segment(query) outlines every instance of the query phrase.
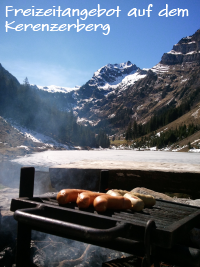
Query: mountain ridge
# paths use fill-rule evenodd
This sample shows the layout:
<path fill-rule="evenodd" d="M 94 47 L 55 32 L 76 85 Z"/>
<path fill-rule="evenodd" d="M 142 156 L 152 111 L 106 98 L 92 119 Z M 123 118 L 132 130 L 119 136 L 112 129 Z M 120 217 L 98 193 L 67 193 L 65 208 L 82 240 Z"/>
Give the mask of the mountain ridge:
<path fill-rule="evenodd" d="M 31 95 L 35 97 L 35 102 L 40 99 L 44 106 L 53 107 L 59 111 L 63 115 L 72 111 L 77 123 L 86 126 L 94 125 L 93 129 L 97 134 L 100 129 L 102 129 L 109 134 L 126 132 L 125 131 L 129 123 L 135 121 L 142 124 L 147 123 L 154 114 L 172 107 L 177 107 L 186 101 L 196 92 L 196 98 L 189 104 L 194 105 L 199 98 L 200 84 L 200 59 L 199 55 L 200 39 L 200 30 L 190 36 L 182 38 L 177 44 L 173 46 L 170 52 L 164 53 L 159 63 L 149 70 L 141 69 L 129 61 L 118 64 L 107 64 L 95 72 L 90 80 L 80 87 L 73 90 L 68 88 L 50 87 L 43 87 L 31 86 L 27 97 L 31 99 Z M 12 114 L 8 107 L 13 105 L 17 107 L 18 103 L 12 99 L 12 93 L 17 90 L 17 99 L 20 99 L 20 85 L 16 78 L 0 65 L 1 106 L 0 111 L 7 110 L 6 114 Z M 45 113 L 52 112 L 56 115 L 56 110 L 52 111 L 49 107 Z M 64 129 L 62 123 L 60 122 L 60 129 Z M 33 118 L 35 123 L 37 119 Z"/>
<path fill-rule="evenodd" d="M 142 123 L 146 123 L 152 115 L 164 106 L 168 106 L 172 102 L 177 107 L 191 93 L 189 89 L 191 86 L 195 90 L 199 83 L 199 72 L 200 54 L 199 50 L 200 44 L 200 30 L 197 30 L 193 35 L 182 38 L 178 43 L 173 46 L 171 51 L 163 54 L 161 61 L 149 70 L 141 69 L 129 61 L 118 64 L 108 64 L 95 71 L 91 79 L 78 89 L 70 92 L 65 96 L 66 101 L 63 101 L 62 111 L 67 107 L 73 110 L 74 115 L 77 117 L 77 122 L 86 125 L 93 125 L 96 127 L 112 128 L 116 131 L 124 129 L 129 121 L 136 120 Z M 122 117 L 128 117 L 124 121 L 120 123 Z"/>

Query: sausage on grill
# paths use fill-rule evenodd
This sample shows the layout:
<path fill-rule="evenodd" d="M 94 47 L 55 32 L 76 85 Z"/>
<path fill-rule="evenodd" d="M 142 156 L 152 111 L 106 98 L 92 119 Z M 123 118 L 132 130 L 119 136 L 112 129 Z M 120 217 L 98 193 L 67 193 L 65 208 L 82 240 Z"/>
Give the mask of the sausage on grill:
<path fill-rule="evenodd" d="M 130 199 L 130 200 L 132 204 L 132 205 L 131 209 L 135 211 L 139 211 L 143 210 L 144 206 L 144 204 L 143 200 L 131 193 L 127 193 L 123 196 L 126 198 Z"/>
<path fill-rule="evenodd" d="M 105 193 L 102 193 L 89 191 L 87 192 L 83 192 L 79 194 L 78 195 L 77 200 L 76 202 L 79 208 L 87 208 L 91 205 L 92 205 L 95 198 L 102 195 L 105 195 Z"/>
<path fill-rule="evenodd" d="M 127 193 L 129 192 L 125 190 L 112 189 L 110 190 L 106 193 L 112 196 L 123 196 Z"/>
<path fill-rule="evenodd" d="M 103 212 L 107 210 L 105 209 L 112 209 L 116 210 L 125 209 L 131 209 L 132 205 L 130 200 L 129 199 L 122 196 L 113 196 L 107 194 L 99 196 L 94 199 L 94 203 L 93 203 L 95 210 L 99 211 L 97 212 Z"/>
<path fill-rule="evenodd" d="M 63 205 L 68 203 L 71 202 L 76 202 L 79 192 L 80 193 L 88 191 L 89 190 L 77 189 L 65 189 L 61 190 L 57 195 L 57 198 L 56 198 L 59 204 Z"/>
<path fill-rule="evenodd" d="M 154 197 L 150 195 L 146 195 L 138 193 L 132 192 L 130 192 L 130 193 L 143 200 L 145 207 L 149 208 L 150 207 L 154 206 L 156 203 L 156 201 Z"/>

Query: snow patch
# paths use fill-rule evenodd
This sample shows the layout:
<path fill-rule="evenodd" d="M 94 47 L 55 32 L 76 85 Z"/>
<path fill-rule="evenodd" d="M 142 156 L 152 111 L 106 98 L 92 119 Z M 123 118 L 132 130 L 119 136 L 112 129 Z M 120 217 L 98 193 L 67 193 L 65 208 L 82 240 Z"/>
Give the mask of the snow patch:
<path fill-rule="evenodd" d="M 194 141 L 190 144 L 196 144 L 194 143 L 200 142 L 200 139 L 198 139 Z"/>
<path fill-rule="evenodd" d="M 178 52 L 174 50 L 170 50 L 172 51 L 167 52 L 167 54 L 182 54 L 182 52 Z"/>
<path fill-rule="evenodd" d="M 166 105 L 169 105 L 170 103 L 174 98 L 175 97 L 172 98 L 168 101 Z"/>
<path fill-rule="evenodd" d="M 152 68 L 151 69 L 153 72 L 158 73 L 163 73 L 168 71 L 169 70 L 169 66 L 161 64 L 162 63 L 159 63 Z"/>
<path fill-rule="evenodd" d="M 17 146 L 17 148 L 24 148 L 26 150 L 30 150 L 27 146 L 21 145 L 22 146 Z"/>
<path fill-rule="evenodd" d="M 165 128 L 164 130 L 155 134 L 155 136 L 161 137 L 160 136 L 160 134 L 167 130 L 169 128 Z"/>
<path fill-rule="evenodd" d="M 75 91 L 79 90 L 80 86 L 76 86 L 72 88 L 66 87 L 62 87 L 54 85 L 46 86 L 32 85 L 31 84 L 32 88 L 41 90 L 46 91 L 50 93 L 68 93 L 72 91 Z"/>
<path fill-rule="evenodd" d="M 191 116 L 195 117 L 196 118 L 200 117 L 200 116 L 199 112 L 200 108 L 194 112 Z"/>
<path fill-rule="evenodd" d="M 179 83 L 183 83 L 187 81 L 189 79 L 184 79 Z"/>
<path fill-rule="evenodd" d="M 177 152 L 183 149 L 184 148 L 188 147 L 189 146 L 185 145 L 181 147 L 177 147 L 177 148 L 172 150 L 172 152 Z"/>
<path fill-rule="evenodd" d="M 70 147 L 64 144 L 60 143 L 57 142 L 57 141 L 50 137 L 37 132 L 26 128 L 16 124 L 10 120 L 7 120 L 7 121 L 4 119 L 6 122 L 10 123 L 12 127 L 18 131 L 27 138 L 31 140 L 36 143 L 43 143 L 45 146 L 45 148 L 49 147 L 50 148 L 56 147 L 60 147 L 64 148 L 68 150 L 69 148 Z"/>
<path fill-rule="evenodd" d="M 117 115 L 114 114 L 112 114 L 107 117 L 109 118 L 113 118 Z"/>
<path fill-rule="evenodd" d="M 96 121 L 92 121 L 85 118 L 80 118 L 78 115 L 77 119 L 77 123 L 81 124 L 85 126 L 89 125 L 88 124 L 88 123 L 92 126 L 96 126 L 98 124 L 100 120 Z"/>
<path fill-rule="evenodd" d="M 192 148 L 194 149 L 190 149 L 188 152 L 196 153 L 200 153 L 200 149 L 198 149 Z"/>
<path fill-rule="evenodd" d="M 138 110 L 142 109 L 143 105 L 141 105 L 137 107 L 137 111 Z"/>
<path fill-rule="evenodd" d="M 119 85 L 119 87 L 120 87 L 122 88 L 118 91 L 120 92 L 126 90 L 128 86 L 135 84 L 135 82 L 146 77 L 147 74 L 140 74 L 139 72 L 135 72 L 135 73 L 130 74 L 125 77 Z"/>
<path fill-rule="evenodd" d="M 195 54 L 199 53 L 196 51 L 192 51 L 187 53 L 186 54 L 186 55 Z"/>
<path fill-rule="evenodd" d="M 156 146 L 154 147 L 150 147 L 149 150 L 152 151 L 156 151 L 157 150 Z"/>

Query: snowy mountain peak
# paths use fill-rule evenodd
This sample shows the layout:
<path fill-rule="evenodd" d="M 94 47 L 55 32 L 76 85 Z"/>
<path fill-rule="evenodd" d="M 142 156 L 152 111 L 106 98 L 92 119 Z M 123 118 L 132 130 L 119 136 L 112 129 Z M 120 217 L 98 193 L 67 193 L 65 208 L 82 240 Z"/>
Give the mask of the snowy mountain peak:
<path fill-rule="evenodd" d="M 93 76 L 89 82 L 89 85 L 92 86 L 104 87 L 106 85 L 113 85 L 117 84 L 123 80 L 127 75 L 135 73 L 139 68 L 134 64 L 133 65 L 130 61 L 126 61 L 128 62 L 117 64 L 108 64 L 99 69 L 95 72 Z"/>
<path fill-rule="evenodd" d="M 66 87 L 62 87 L 54 85 L 47 86 L 31 85 L 32 88 L 41 90 L 51 93 L 69 93 L 69 92 L 78 90 L 80 87 L 81 86 L 76 86 L 72 88 Z"/>
<path fill-rule="evenodd" d="M 105 66 L 105 67 L 112 68 L 124 69 L 128 67 L 132 67 L 134 65 L 135 67 L 135 64 L 133 64 L 129 61 L 126 62 L 117 64 L 118 63 L 114 64 L 110 64 L 110 63 Z"/>

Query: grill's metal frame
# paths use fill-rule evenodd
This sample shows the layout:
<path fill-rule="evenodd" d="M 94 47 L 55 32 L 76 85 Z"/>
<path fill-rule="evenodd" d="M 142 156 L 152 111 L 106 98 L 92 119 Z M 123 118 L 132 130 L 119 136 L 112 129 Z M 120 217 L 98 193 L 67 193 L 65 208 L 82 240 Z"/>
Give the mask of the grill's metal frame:
<path fill-rule="evenodd" d="M 92 209 L 86 211 L 77 209 L 75 204 L 69 204 L 64 207 L 58 206 L 54 197 L 43 196 L 33 197 L 34 172 L 34 168 L 22 168 L 20 179 L 20 198 L 11 200 L 11 211 L 15 211 L 14 216 L 18 223 L 17 252 L 17 267 L 27 267 L 30 263 L 30 251 L 31 229 L 88 243 L 113 249 L 141 256 L 146 255 L 142 266 L 150 266 L 152 260 L 153 252 L 159 260 L 159 254 L 164 256 L 172 254 L 172 250 L 177 250 L 177 256 L 173 256 L 173 260 L 179 262 L 178 258 L 184 249 L 176 248 L 176 243 L 182 239 L 183 235 L 196 225 L 200 220 L 200 209 L 197 207 L 189 207 L 186 205 L 172 203 L 159 200 L 155 208 L 159 209 L 159 203 L 170 208 L 174 206 L 179 207 L 178 213 L 182 210 L 191 211 L 189 215 L 167 226 L 157 227 L 155 223 L 151 221 L 151 216 L 147 216 L 146 223 L 142 225 L 138 223 L 132 223 L 130 219 L 125 220 L 117 215 L 111 218 L 112 212 L 107 212 L 104 214 L 99 214 Z M 200 266 L 200 250 L 193 250 L 192 252 L 188 252 L 184 262 L 193 262 L 193 266 Z M 101 180 L 101 192 L 106 185 L 109 173 L 103 170 Z M 127 213 L 123 211 L 122 215 L 126 214 L 132 216 L 132 212 Z M 160 248 L 160 254 L 156 253 Z M 29 178 L 31 182 L 28 183 Z"/>
<path fill-rule="evenodd" d="M 163 247 L 170 248 L 175 244 L 183 240 L 186 233 L 195 226 L 200 220 L 200 209 L 197 207 L 192 207 L 185 205 L 158 200 L 156 206 L 152 209 L 145 209 L 144 212 L 118 211 L 108 211 L 104 213 L 97 213 L 92 207 L 86 210 L 79 210 L 74 202 L 65 206 L 59 206 L 48 200 L 49 198 L 45 196 L 40 196 L 38 197 L 13 199 L 11 203 L 11 211 L 15 211 L 14 217 L 18 221 L 24 223 L 26 222 L 33 227 L 36 227 L 36 223 L 34 226 L 34 220 L 40 222 L 40 226 L 44 222 L 45 224 L 60 225 L 66 224 L 66 228 L 71 226 L 67 226 L 67 223 L 74 223 L 74 229 L 78 224 L 77 231 L 79 226 L 92 227 L 97 229 L 105 229 L 114 227 L 118 224 L 127 224 L 129 234 L 124 233 L 123 238 L 133 239 L 139 241 L 144 241 L 145 228 L 148 221 L 154 219 L 157 227 L 153 231 L 153 242 L 157 245 Z M 175 214 L 172 222 L 170 224 L 170 217 L 164 220 L 163 225 L 160 218 L 153 218 L 153 210 L 158 210 L 162 207 L 167 207 L 171 213 L 170 208 L 174 206 L 175 207 L 179 216 Z M 181 219 L 180 219 L 179 215 L 182 215 Z"/>

